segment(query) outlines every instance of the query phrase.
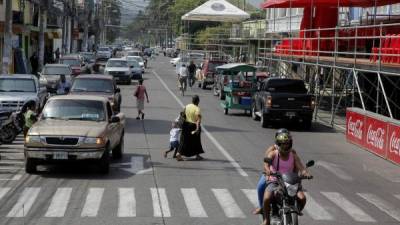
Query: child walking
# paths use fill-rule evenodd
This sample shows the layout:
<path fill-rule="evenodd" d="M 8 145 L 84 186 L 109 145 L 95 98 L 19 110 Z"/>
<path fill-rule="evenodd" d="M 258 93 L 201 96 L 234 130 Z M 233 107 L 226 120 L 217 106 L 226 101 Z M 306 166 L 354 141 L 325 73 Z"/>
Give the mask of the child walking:
<path fill-rule="evenodd" d="M 177 151 L 179 147 L 179 137 L 181 129 L 178 126 L 177 122 L 173 122 L 172 125 L 172 127 L 170 131 L 170 149 L 165 151 L 164 154 L 164 158 L 167 158 L 168 153 L 174 150 L 175 150 L 174 153 L 173 158 L 176 158 Z"/>

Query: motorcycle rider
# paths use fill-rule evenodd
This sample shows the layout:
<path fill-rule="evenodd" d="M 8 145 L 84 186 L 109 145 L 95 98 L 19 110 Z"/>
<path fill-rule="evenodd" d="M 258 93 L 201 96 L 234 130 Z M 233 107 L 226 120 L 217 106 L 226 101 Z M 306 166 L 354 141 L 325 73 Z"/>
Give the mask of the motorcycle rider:
<path fill-rule="evenodd" d="M 277 189 L 278 185 L 276 181 L 276 177 L 270 175 L 276 172 L 284 173 L 291 172 L 299 172 L 302 176 L 311 177 L 311 174 L 308 172 L 294 149 L 292 149 L 293 141 L 289 131 L 283 128 L 278 130 L 275 135 L 275 144 L 266 150 L 264 161 L 264 173 L 266 174 L 261 176 L 257 186 L 257 190 L 260 207 L 253 212 L 254 214 L 263 213 L 264 215 L 264 220 L 262 225 L 270 225 L 270 205 L 273 194 Z M 306 198 L 304 192 L 300 189 L 297 195 L 299 210 L 302 211 L 306 203 Z"/>
<path fill-rule="evenodd" d="M 29 130 L 37 120 L 37 115 L 35 111 L 36 107 L 36 105 L 35 101 L 31 100 L 26 103 L 26 110 L 27 110 L 24 114 L 24 122 L 25 120 L 23 131 L 24 137 L 25 139 Z"/>

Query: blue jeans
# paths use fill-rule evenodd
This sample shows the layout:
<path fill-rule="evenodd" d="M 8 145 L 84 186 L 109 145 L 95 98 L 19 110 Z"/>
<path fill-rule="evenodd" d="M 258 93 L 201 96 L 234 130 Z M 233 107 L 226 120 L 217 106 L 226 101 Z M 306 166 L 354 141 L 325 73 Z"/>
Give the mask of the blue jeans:
<path fill-rule="evenodd" d="M 259 205 L 260 208 L 264 207 L 263 206 L 263 199 L 265 190 L 267 186 L 266 179 L 264 174 L 261 174 L 260 178 L 257 185 L 257 193 Z"/>

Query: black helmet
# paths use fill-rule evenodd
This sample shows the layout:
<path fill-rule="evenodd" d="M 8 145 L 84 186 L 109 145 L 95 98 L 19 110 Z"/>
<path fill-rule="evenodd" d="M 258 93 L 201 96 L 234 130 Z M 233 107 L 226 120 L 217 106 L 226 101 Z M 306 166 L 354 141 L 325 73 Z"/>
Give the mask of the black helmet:
<path fill-rule="evenodd" d="M 293 141 L 290 133 L 287 129 L 283 128 L 277 131 L 275 135 L 275 143 L 279 148 L 279 150 L 285 152 L 289 151 L 292 147 Z"/>

